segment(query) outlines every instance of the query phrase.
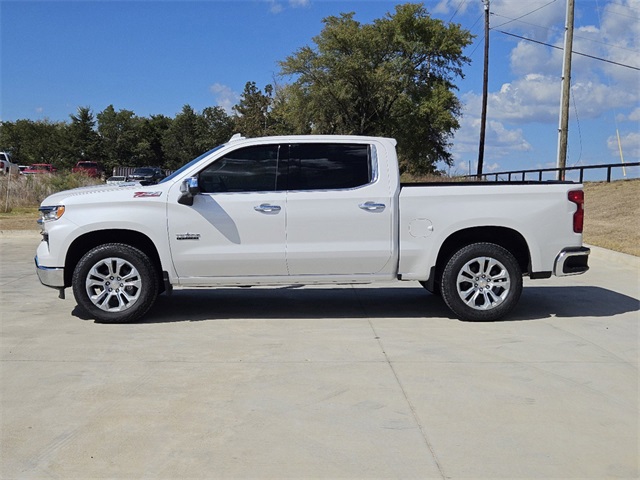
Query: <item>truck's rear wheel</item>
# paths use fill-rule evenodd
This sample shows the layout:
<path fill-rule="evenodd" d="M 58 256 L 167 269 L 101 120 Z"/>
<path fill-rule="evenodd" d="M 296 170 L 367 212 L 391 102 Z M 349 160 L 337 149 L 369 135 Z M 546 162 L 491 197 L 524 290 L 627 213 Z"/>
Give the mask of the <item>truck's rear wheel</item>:
<path fill-rule="evenodd" d="M 522 292 L 522 272 L 516 259 L 509 251 L 497 245 L 490 243 L 475 243 L 462 248 L 453 255 L 446 264 L 442 275 L 441 286 L 442 296 L 446 304 L 460 319 L 475 321 L 491 321 L 500 319 L 509 313 L 516 305 Z"/>
<path fill-rule="evenodd" d="M 158 294 L 158 284 L 156 271 L 153 264 L 147 255 L 138 249 L 128 245 L 115 243 L 98 246 L 86 253 L 78 263 L 74 271 L 72 283 L 74 296 L 78 304 L 100 323 L 125 323 L 137 320 L 147 312 L 154 302 Z"/>

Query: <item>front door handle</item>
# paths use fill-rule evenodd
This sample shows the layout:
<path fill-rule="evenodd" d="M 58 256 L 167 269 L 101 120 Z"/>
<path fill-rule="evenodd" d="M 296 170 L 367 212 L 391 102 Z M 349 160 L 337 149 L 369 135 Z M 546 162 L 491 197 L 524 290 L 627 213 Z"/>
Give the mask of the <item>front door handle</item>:
<path fill-rule="evenodd" d="M 259 212 L 266 213 L 275 213 L 280 212 L 281 208 L 280 206 L 264 203 L 258 206 L 254 206 L 254 210 Z"/>
<path fill-rule="evenodd" d="M 386 207 L 386 205 L 382 203 L 377 203 L 369 201 L 358 205 L 360 206 L 358 207 L 364 210 L 374 212 L 383 211 Z"/>

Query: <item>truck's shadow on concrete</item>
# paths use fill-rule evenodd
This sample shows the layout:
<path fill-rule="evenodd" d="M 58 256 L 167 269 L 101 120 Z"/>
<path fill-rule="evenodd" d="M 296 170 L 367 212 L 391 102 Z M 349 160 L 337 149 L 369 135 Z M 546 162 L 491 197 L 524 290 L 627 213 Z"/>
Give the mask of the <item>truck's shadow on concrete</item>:
<path fill-rule="evenodd" d="M 554 316 L 560 318 L 602 317 L 611 317 L 617 315 L 636 311 L 640 311 L 640 301 L 632 297 L 599 287 L 583 286 L 549 287 L 534 287 L 525 287 L 518 306 L 508 320 L 531 320 L 542 319 Z"/>
<path fill-rule="evenodd" d="M 211 290 L 178 290 L 170 297 L 161 295 L 152 309 L 140 322 L 150 324 L 155 323 L 233 319 L 249 319 L 384 318 L 418 318 L 443 317 L 457 321 L 440 298 L 419 288 L 357 288 L 311 288 L 275 287 L 271 288 L 223 288 Z M 562 287 L 528 287 L 524 290 L 518 306 L 503 322 L 514 321 L 531 321 L 551 318 L 611 317 L 616 315 L 640 310 L 640 300 L 599 287 L 570 286 Z"/>

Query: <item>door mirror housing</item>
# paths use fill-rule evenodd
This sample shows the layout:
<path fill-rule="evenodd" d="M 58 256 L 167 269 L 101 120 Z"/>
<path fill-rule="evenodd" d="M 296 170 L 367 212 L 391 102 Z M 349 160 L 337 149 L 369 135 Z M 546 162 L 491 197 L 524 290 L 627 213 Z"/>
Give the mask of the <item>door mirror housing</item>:
<path fill-rule="evenodd" d="M 180 186 L 180 190 L 181 194 L 178 199 L 178 203 L 183 205 L 192 206 L 194 197 L 196 195 L 200 192 L 198 177 L 190 177 L 185 179 Z"/>

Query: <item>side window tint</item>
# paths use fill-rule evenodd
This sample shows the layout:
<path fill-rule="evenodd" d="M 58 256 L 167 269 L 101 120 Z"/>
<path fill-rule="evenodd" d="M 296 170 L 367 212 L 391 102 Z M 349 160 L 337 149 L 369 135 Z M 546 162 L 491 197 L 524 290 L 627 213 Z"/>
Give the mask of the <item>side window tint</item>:
<path fill-rule="evenodd" d="M 276 180 L 279 146 L 274 145 L 249 147 L 231 152 L 216 161 L 199 173 L 199 185 L 202 192 L 209 193 L 238 192 L 254 192 L 273 191 L 277 189 Z"/>
<path fill-rule="evenodd" d="M 367 145 L 323 144 L 303 144 L 292 146 L 289 167 L 289 190 L 319 190 L 355 188 L 369 183 L 372 179 L 369 149 Z"/>

